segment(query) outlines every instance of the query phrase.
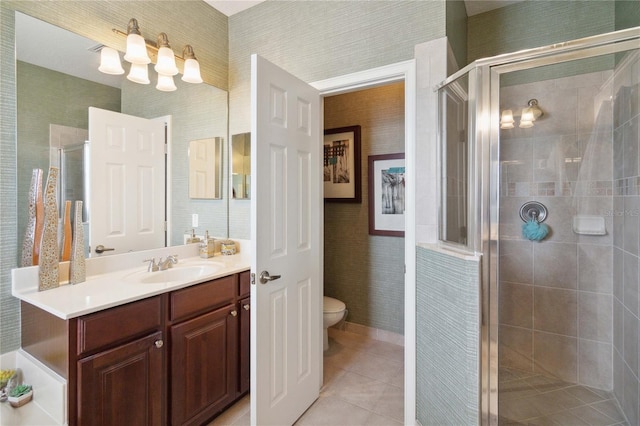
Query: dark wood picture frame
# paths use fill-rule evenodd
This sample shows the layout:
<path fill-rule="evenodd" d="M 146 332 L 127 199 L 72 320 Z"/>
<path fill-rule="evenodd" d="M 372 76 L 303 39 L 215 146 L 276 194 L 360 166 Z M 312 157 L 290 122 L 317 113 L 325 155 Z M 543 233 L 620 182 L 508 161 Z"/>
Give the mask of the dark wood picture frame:
<path fill-rule="evenodd" d="M 350 126 L 324 130 L 323 154 L 324 162 L 323 181 L 324 179 L 324 202 L 358 203 L 362 203 L 361 182 L 361 128 L 358 124 L 354 126 Z M 348 174 L 347 182 L 336 182 L 337 167 L 338 163 L 342 163 L 338 157 L 339 156 L 348 164 L 343 164 Z"/>
<path fill-rule="evenodd" d="M 404 237 L 405 211 L 404 181 L 405 171 L 405 153 L 374 155 L 368 157 L 368 192 L 369 214 L 369 235 Z M 383 198 L 388 204 L 387 210 L 401 209 L 402 213 L 381 213 Z M 382 181 L 382 173 L 392 179 L 395 184 L 391 185 Z M 390 191 L 391 200 L 382 197 L 385 190 Z M 397 172 L 388 174 L 384 167 L 388 167 Z M 382 219 L 390 219 L 388 221 Z"/>

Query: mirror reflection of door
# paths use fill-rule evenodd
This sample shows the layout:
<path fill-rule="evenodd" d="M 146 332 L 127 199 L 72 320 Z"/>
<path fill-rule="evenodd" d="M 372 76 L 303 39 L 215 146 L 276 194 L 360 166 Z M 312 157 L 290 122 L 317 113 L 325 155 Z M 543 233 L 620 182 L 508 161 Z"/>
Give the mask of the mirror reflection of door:
<path fill-rule="evenodd" d="M 232 136 L 232 188 L 233 198 L 238 199 L 250 199 L 251 165 L 251 133 L 237 134 Z"/>
<path fill-rule="evenodd" d="M 217 137 L 190 141 L 189 146 L 189 197 L 193 199 L 218 199 L 222 198 L 221 192 L 222 172 L 221 162 L 222 152 L 222 138 Z"/>
<path fill-rule="evenodd" d="M 146 119 L 91 107 L 89 111 L 90 169 L 90 190 L 88 200 L 90 216 L 89 237 L 92 255 L 116 254 L 166 246 L 165 191 L 165 124 L 160 121 Z"/>

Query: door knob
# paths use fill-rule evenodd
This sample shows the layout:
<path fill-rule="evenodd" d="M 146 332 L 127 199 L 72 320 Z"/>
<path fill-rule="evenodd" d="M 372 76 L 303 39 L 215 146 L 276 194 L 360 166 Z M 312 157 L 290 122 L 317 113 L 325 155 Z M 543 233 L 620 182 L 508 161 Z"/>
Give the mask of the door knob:
<path fill-rule="evenodd" d="M 157 349 L 158 348 L 162 348 L 164 344 L 163 340 L 161 339 L 157 340 L 154 343 Z"/>
<path fill-rule="evenodd" d="M 230 312 L 231 315 L 235 317 L 239 314 L 236 312 L 238 311 L 234 310 Z"/>
<path fill-rule="evenodd" d="M 248 311 L 250 309 L 250 305 L 248 304 L 244 304 L 243 307 L 244 310 Z"/>
<path fill-rule="evenodd" d="M 99 254 L 100 254 L 106 251 L 112 251 L 116 250 L 113 248 L 107 248 L 103 246 L 105 245 L 98 245 L 97 247 L 96 245 L 95 252 Z"/>
<path fill-rule="evenodd" d="M 268 271 L 263 271 L 260 275 L 260 283 L 262 284 L 266 284 L 267 282 L 276 280 L 282 277 L 280 276 L 282 275 L 275 275 L 271 276 Z"/>

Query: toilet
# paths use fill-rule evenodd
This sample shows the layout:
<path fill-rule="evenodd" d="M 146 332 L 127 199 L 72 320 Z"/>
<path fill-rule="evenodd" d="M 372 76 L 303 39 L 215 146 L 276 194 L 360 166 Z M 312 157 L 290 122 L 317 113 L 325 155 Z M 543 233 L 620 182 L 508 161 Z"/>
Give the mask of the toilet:
<path fill-rule="evenodd" d="M 324 336 L 323 350 L 325 351 L 329 349 L 328 332 L 328 327 L 335 325 L 345 317 L 346 313 L 346 305 L 341 301 L 324 295 L 323 302 L 323 330 Z"/>

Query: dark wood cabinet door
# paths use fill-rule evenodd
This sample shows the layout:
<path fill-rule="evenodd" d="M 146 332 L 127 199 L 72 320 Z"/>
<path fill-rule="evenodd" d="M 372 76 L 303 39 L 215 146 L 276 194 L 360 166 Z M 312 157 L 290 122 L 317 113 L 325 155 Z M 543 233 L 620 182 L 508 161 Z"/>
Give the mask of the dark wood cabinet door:
<path fill-rule="evenodd" d="M 163 388 L 164 372 L 163 362 L 164 350 L 161 331 L 78 361 L 78 404 L 78 414 L 77 425 L 165 425 L 163 407 L 164 395 Z"/>
<path fill-rule="evenodd" d="M 250 387 L 250 298 L 244 298 L 239 303 L 240 318 L 239 349 L 239 372 L 238 391 L 240 395 L 249 391 Z"/>
<path fill-rule="evenodd" d="M 175 426 L 180 425 L 201 425 L 228 405 L 235 399 L 237 382 L 238 313 L 235 303 L 171 327 L 171 424 Z"/>

